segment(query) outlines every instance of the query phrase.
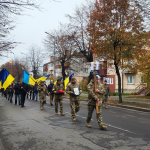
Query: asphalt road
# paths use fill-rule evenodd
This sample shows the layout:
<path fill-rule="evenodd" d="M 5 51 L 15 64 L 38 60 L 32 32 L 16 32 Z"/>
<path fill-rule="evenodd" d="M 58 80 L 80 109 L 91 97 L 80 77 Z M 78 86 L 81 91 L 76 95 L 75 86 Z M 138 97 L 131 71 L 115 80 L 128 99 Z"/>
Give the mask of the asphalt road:
<path fill-rule="evenodd" d="M 99 130 L 98 124 L 96 120 L 95 110 L 91 122 L 92 128 L 86 128 L 87 106 L 87 102 L 83 101 L 82 102 L 81 110 L 77 114 L 77 121 L 73 123 L 70 113 L 69 99 L 64 99 L 64 110 L 65 116 L 58 115 L 58 116 L 55 115 L 54 106 L 50 106 L 48 100 L 44 110 L 40 110 L 40 106 L 39 102 L 34 101 L 30 100 L 26 100 L 25 106 L 26 107 L 22 108 L 18 105 L 11 104 L 10 102 L 3 97 L 0 96 L 0 150 L 150 150 L 150 113 L 139 112 L 121 108 L 113 107 L 109 107 L 109 109 L 102 109 L 103 121 L 105 125 L 107 125 L 108 129 L 107 131 Z"/>

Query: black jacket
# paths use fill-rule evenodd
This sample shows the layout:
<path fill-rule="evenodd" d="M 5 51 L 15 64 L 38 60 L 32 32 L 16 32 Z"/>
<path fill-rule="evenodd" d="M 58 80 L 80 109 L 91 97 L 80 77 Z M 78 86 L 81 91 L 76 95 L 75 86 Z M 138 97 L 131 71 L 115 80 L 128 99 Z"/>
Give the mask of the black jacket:
<path fill-rule="evenodd" d="M 37 91 L 38 85 L 34 85 L 32 90 L 34 93 L 38 93 L 38 89 Z"/>
<path fill-rule="evenodd" d="M 22 87 L 23 87 L 21 90 L 21 94 L 26 94 L 28 91 L 28 85 L 26 83 L 22 83 L 21 86 Z"/>
<path fill-rule="evenodd" d="M 48 93 L 49 91 L 52 95 L 53 93 L 53 88 L 54 84 L 49 84 L 48 87 Z"/>
<path fill-rule="evenodd" d="M 15 93 L 16 94 L 18 94 L 16 95 L 21 94 L 21 83 L 20 86 L 17 82 L 17 85 L 16 83 L 14 87 Z"/>

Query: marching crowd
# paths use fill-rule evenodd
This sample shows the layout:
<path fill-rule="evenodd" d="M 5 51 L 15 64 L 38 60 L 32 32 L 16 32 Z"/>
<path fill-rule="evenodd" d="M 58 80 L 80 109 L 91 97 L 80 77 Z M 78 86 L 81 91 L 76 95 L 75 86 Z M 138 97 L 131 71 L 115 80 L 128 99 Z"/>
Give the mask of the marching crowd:
<path fill-rule="evenodd" d="M 47 86 L 45 81 L 41 82 L 39 86 L 36 81 L 34 86 L 28 85 L 19 81 L 14 85 L 13 81 L 5 91 L 1 88 L 2 96 L 6 97 L 11 104 L 12 102 L 13 95 L 15 95 L 15 105 L 21 105 L 21 107 L 24 107 L 25 99 L 26 96 L 30 99 L 38 101 L 38 97 L 39 95 L 40 107 L 41 111 L 44 107 L 45 102 L 46 104 L 46 96 L 50 96 L 50 105 L 53 106 L 53 98 L 55 98 L 55 114 L 58 115 L 58 103 L 60 106 L 60 113 L 63 117 L 65 115 L 63 111 L 63 98 L 64 92 L 65 92 L 70 95 L 70 103 L 72 119 L 74 121 L 76 121 L 76 114 L 80 109 L 81 106 L 80 95 L 82 92 L 82 90 L 79 83 L 76 82 L 76 78 L 72 77 L 70 82 L 67 87 L 65 91 L 60 79 L 58 79 L 56 84 L 54 85 L 52 79 L 49 85 Z M 107 108 L 107 101 L 109 93 L 110 95 L 110 90 L 106 80 L 105 79 L 104 84 L 100 84 L 98 78 L 95 79 L 97 83 L 97 89 L 95 89 L 94 80 L 94 76 L 90 74 L 89 78 L 88 91 L 88 106 L 87 123 L 87 127 L 91 127 L 90 123 L 94 109 L 96 109 L 96 102 L 98 105 L 98 112 L 96 115 L 100 130 L 105 130 L 107 127 L 103 125 L 102 120 L 101 109 L 104 103 L 106 109 Z"/>

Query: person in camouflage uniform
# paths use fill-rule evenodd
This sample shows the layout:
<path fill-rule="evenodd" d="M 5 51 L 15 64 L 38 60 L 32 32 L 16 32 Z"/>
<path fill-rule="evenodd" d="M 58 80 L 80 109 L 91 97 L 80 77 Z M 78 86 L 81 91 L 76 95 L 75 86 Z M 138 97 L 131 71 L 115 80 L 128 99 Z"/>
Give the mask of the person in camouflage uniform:
<path fill-rule="evenodd" d="M 59 79 L 58 78 L 57 82 L 53 87 L 53 92 L 55 96 L 55 114 L 58 115 L 58 102 L 60 105 L 60 111 L 61 115 L 65 115 L 63 112 L 63 95 L 64 87 L 62 83 L 61 85 L 61 80 Z M 62 91 L 62 93 L 59 92 Z"/>
<path fill-rule="evenodd" d="M 46 101 L 46 94 L 48 93 L 47 88 L 44 84 L 44 82 L 41 82 L 41 86 L 40 84 L 37 89 L 38 89 L 39 94 L 40 106 L 41 111 L 44 107 L 44 105 Z"/>
<path fill-rule="evenodd" d="M 98 123 L 99 125 L 99 127 L 101 130 L 105 130 L 107 127 L 103 125 L 102 120 L 101 110 L 102 104 L 102 99 L 104 91 L 104 89 L 103 89 L 101 84 L 98 82 L 98 78 L 96 78 L 97 84 L 97 89 L 95 89 L 93 75 L 91 75 L 92 80 L 91 78 L 89 85 L 88 83 L 88 110 L 87 123 L 87 127 L 91 128 L 89 127 L 91 127 L 90 123 L 93 111 L 94 111 L 94 107 L 96 110 L 96 101 L 98 104 L 99 113 L 97 115 L 96 113 Z M 99 94 L 98 95 L 97 97 L 95 93 Z"/>
<path fill-rule="evenodd" d="M 108 99 L 108 95 L 110 94 L 110 89 L 108 85 L 107 84 L 107 80 L 105 80 L 103 86 L 104 90 L 103 101 L 103 105 L 105 105 L 105 108 L 109 108 L 107 106 Z"/>
<path fill-rule="evenodd" d="M 82 91 L 82 88 L 81 90 L 80 84 L 77 83 L 75 78 L 73 77 L 72 76 L 71 83 L 68 84 L 66 91 L 66 93 L 70 95 L 70 102 L 71 112 L 73 119 L 73 121 L 76 121 L 76 114 L 80 109 L 81 104 L 80 99 L 80 97 L 78 96 L 83 92 Z M 78 88 L 79 92 L 79 93 L 80 94 L 78 95 L 75 94 L 74 89 L 74 88 Z"/>

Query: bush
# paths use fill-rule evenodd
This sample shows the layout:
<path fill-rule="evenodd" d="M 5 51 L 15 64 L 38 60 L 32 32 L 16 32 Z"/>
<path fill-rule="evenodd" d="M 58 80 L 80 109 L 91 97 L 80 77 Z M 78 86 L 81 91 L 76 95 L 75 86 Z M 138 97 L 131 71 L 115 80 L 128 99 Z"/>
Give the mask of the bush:
<path fill-rule="evenodd" d="M 112 93 L 113 96 L 116 96 L 116 93 Z"/>
<path fill-rule="evenodd" d="M 80 85 L 82 89 L 82 91 L 88 91 L 88 86 L 87 88 L 88 84 L 88 80 L 82 80 L 80 83 Z"/>
<path fill-rule="evenodd" d="M 137 95 L 137 93 L 135 92 L 131 92 L 130 95 Z"/>

